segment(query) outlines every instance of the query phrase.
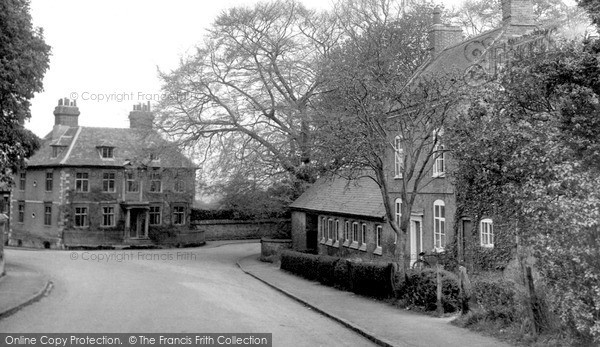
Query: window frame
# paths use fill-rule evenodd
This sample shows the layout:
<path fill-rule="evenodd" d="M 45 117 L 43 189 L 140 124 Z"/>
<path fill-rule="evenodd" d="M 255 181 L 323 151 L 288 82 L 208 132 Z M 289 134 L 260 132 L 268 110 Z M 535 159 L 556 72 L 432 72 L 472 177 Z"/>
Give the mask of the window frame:
<path fill-rule="evenodd" d="M 350 247 L 353 248 L 358 248 L 359 244 L 358 240 L 359 236 L 359 231 L 358 227 L 359 223 L 355 221 L 353 222 L 352 223 L 352 231 L 351 238 L 352 236 Z"/>
<path fill-rule="evenodd" d="M 103 172 L 102 175 L 102 192 L 111 193 L 117 192 L 116 191 L 116 173 L 114 172 Z M 111 187 L 111 181 L 112 183 L 112 190 Z M 112 174 L 112 178 L 110 177 Z"/>
<path fill-rule="evenodd" d="M 78 192 L 89 192 L 89 172 L 85 172 L 79 171 L 81 172 L 76 172 L 75 177 L 75 191 Z"/>
<path fill-rule="evenodd" d="M 132 171 L 125 172 L 126 189 L 126 193 L 138 193 L 139 191 L 139 181 L 135 175 L 136 174 Z"/>
<path fill-rule="evenodd" d="M 446 221 L 445 204 L 443 200 L 436 200 L 433 204 L 433 237 L 434 249 L 437 251 L 444 251 L 446 244 L 446 232 L 445 227 Z"/>
<path fill-rule="evenodd" d="M 176 225 L 178 226 L 185 225 L 186 221 L 185 222 L 186 214 L 186 207 L 183 205 L 174 205 L 172 209 L 172 225 Z M 177 223 L 178 220 L 180 220 L 180 223 Z M 180 211 L 178 210 L 181 209 Z"/>
<path fill-rule="evenodd" d="M 20 223 L 24 223 L 25 215 L 25 202 L 23 201 L 19 201 L 17 204 L 17 211 L 18 217 L 17 222 Z"/>
<path fill-rule="evenodd" d="M 48 192 L 52 192 L 53 188 L 53 180 L 54 172 L 52 171 L 46 171 L 45 186 L 45 191 Z"/>
<path fill-rule="evenodd" d="M 52 204 L 50 203 L 44 203 L 44 226 L 51 226 L 52 224 Z"/>
<path fill-rule="evenodd" d="M 89 210 L 88 206 L 75 206 L 74 209 L 74 215 L 73 224 L 75 228 L 88 228 L 89 226 Z M 84 211 L 86 212 L 81 212 Z"/>
<path fill-rule="evenodd" d="M 162 210 L 160 205 L 151 205 L 149 208 L 149 225 L 152 226 L 162 225 Z M 158 223 L 153 223 L 153 216 L 158 219 Z M 158 211 L 153 211 L 153 209 L 158 209 Z"/>
<path fill-rule="evenodd" d="M 363 222 L 362 224 L 361 222 L 360 236 L 361 240 L 359 250 L 364 251 L 366 251 L 367 244 L 366 240 L 367 234 L 367 224 Z"/>
<path fill-rule="evenodd" d="M 100 156 L 103 159 L 114 159 L 114 147 L 108 146 L 101 146 L 97 148 L 99 148 Z"/>
<path fill-rule="evenodd" d="M 176 179 L 174 185 L 174 191 L 178 193 L 181 193 L 185 192 L 185 181 L 181 179 Z"/>
<path fill-rule="evenodd" d="M 494 248 L 494 239 L 493 220 L 489 218 L 485 218 L 480 221 L 479 229 L 480 239 L 480 246 L 488 248 Z"/>
<path fill-rule="evenodd" d="M 375 231 L 376 247 L 373 253 L 377 255 L 382 255 L 382 242 L 383 230 L 383 226 L 379 224 L 376 224 Z"/>
<path fill-rule="evenodd" d="M 20 172 L 19 179 L 19 191 L 25 191 L 26 187 L 27 176 L 26 172 Z"/>
<path fill-rule="evenodd" d="M 351 224 L 351 222 L 347 220 L 345 222 L 343 238 L 344 238 L 344 241 L 343 246 L 348 247 L 350 242 Z"/>
<path fill-rule="evenodd" d="M 114 206 L 102 206 L 102 220 L 101 227 L 114 227 L 116 224 L 116 210 Z M 107 216 L 110 223 L 111 224 L 106 224 Z M 107 212 L 107 208 L 112 210 L 111 212 Z"/>
<path fill-rule="evenodd" d="M 399 135 L 395 137 L 394 142 L 394 179 L 403 179 L 404 161 L 405 157 L 404 150 L 401 144 L 403 137 Z"/>
<path fill-rule="evenodd" d="M 155 171 L 150 173 L 150 187 L 149 191 L 151 192 L 158 193 L 162 192 L 162 176 L 160 172 Z"/>

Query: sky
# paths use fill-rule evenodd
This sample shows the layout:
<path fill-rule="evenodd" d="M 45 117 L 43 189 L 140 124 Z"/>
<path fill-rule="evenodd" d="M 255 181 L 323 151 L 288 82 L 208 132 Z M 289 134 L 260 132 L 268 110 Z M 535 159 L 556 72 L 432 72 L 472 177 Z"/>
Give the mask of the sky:
<path fill-rule="evenodd" d="M 79 125 L 99 127 L 129 127 L 128 115 L 134 104 L 158 101 L 161 85 L 157 70 L 167 72 L 177 67 L 180 59 L 200 44 L 207 29 L 220 12 L 234 6 L 247 5 L 252 6 L 257 0 L 177 0 L 161 1 L 125 0 L 84 1 L 72 0 L 31 0 L 30 9 L 34 26 L 43 28 L 45 40 L 52 48 L 49 68 L 44 77 L 44 91 L 35 95 L 31 109 L 32 116 L 25 126 L 41 137 L 50 132 L 54 124 L 53 111 L 60 98 L 76 99 L 80 112 Z M 302 0 L 308 8 L 327 9 L 331 7 L 330 0 Z M 448 7 L 459 4 L 462 0 L 437 0 Z"/>

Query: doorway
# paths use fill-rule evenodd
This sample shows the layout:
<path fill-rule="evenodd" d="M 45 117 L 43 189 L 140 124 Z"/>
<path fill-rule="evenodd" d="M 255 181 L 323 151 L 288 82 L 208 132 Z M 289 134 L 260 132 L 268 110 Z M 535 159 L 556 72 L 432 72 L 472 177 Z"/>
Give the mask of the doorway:
<path fill-rule="evenodd" d="M 410 220 L 410 267 L 418 260 L 418 255 L 422 252 L 423 248 L 422 225 L 422 217 L 418 217 L 412 216 Z"/>
<path fill-rule="evenodd" d="M 146 230 L 146 226 L 147 212 L 145 209 L 131 209 L 129 215 L 129 238 L 147 238 Z"/>

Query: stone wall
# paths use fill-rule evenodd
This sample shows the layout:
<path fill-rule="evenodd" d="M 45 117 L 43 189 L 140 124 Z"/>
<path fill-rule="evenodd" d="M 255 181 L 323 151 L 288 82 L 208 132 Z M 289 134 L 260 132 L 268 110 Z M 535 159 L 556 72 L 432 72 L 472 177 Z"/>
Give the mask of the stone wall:
<path fill-rule="evenodd" d="M 264 237 L 269 238 L 278 238 L 283 234 L 285 230 L 289 230 L 290 226 L 290 221 L 286 219 L 277 219 L 273 220 L 244 221 L 234 220 L 210 220 L 196 221 L 192 223 L 196 230 L 204 231 L 206 241 L 223 240 L 252 239 L 259 239 Z"/>
<path fill-rule="evenodd" d="M 279 260 L 281 252 L 288 249 L 292 248 L 292 239 L 278 239 L 262 238 L 261 241 L 261 260 L 267 262 L 275 262 Z"/>

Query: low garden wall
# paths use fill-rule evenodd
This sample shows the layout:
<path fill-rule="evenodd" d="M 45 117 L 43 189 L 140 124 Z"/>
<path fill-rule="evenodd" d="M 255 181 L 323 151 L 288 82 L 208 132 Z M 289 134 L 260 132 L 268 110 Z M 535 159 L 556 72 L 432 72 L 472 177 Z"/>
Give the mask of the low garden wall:
<path fill-rule="evenodd" d="M 276 238 L 290 228 L 290 221 L 287 219 L 273 219 L 269 220 L 257 220 L 253 221 L 235 220 L 204 220 L 191 222 L 196 230 L 203 231 L 207 241 L 224 240 L 256 239 L 265 238 Z"/>
<path fill-rule="evenodd" d="M 73 229 L 71 230 L 64 230 L 63 235 L 63 244 L 68 247 L 77 246 L 100 246 L 122 244 L 123 242 L 123 236 L 124 232 L 121 230 L 89 230 L 87 229 L 83 230 Z"/>
<path fill-rule="evenodd" d="M 261 260 L 268 262 L 274 262 L 279 260 L 282 251 L 291 249 L 292 245 L 292 239 L 281 239 L 261 238 Z"/>

